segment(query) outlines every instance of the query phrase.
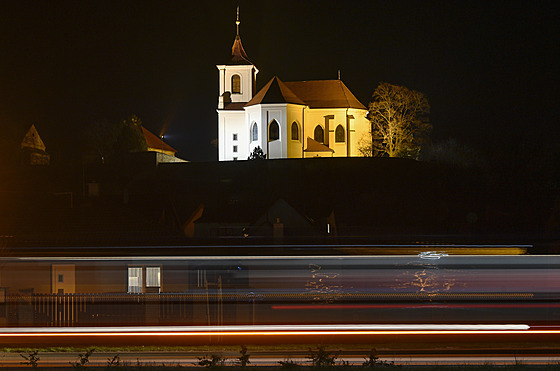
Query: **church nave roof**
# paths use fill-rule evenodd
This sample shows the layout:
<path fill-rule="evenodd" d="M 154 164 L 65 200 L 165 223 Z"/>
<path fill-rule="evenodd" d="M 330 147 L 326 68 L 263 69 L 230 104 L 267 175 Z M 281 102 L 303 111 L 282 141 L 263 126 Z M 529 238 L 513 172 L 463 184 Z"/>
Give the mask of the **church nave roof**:
<path fill-rule="evenodd" d="M 275 76 L 245 105 L 246 107 L 258 104 L 275 103 L 288 103 L 306 105 L 312 108 L 348 108 L 367 109 L 350 91 L 341 80 L 324 80 L 308 81 L 284 82 Z"/>

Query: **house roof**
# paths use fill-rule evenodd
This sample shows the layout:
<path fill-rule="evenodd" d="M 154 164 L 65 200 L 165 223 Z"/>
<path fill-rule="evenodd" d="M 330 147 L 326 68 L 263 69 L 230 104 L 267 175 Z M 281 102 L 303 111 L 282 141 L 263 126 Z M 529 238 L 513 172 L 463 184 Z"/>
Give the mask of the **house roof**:
<path fill-rule="evenodd" d="M 284 82 L 277 77 L 273 77 L 245 106 L 267 103 L 288 103 L 306 105 L 312 108 L 350 108 L 367 109 L 350 91 L 341 80 L 324 80 L 310 81 Z"/>
<path fill-rule="evenodd" d="M 302 100 L 292 91 L 287 87 L 285 83 L 275 76 L 244 106 L 249 106 L 258 104 L 271 103 L 290 103 L 295 104 L 306 105 L 306 103 Z"/>
<path fill-rule="evenodd" d="M 334 150 L 323 144 L 318 142 L 313 139 L 309 137 L 307 137 L 307 148 L 303 151 L 308 152 L 334 152 Z"/>
<path fill-rule="evenodd" d="M 46 152 L 46 147 L 44 143 L 39 135 L 35 125 L 32 124 L 23 139 L 21 143 L 21 148 L 25 148 L 35 150 L 41 152 Z"/>
<path fill-rule="evenodd" d="M 163 141 L 154 134 L 142 126 L 142 130 L 147 143 L 148 148 L 158 149 L 159 150 L 163 149 L 163 151 L 167 151 L 176 153 L 178 151 Z"/>

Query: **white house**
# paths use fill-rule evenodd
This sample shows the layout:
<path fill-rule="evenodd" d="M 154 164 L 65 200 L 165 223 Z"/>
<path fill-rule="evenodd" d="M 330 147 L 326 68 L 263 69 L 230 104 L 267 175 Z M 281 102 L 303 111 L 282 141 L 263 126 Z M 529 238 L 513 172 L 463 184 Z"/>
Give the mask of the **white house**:
<path fill-rule="evenodd" d="M 256 93 L 256 81 L 258 70 L 248 57 L 243 48 L 239 34 L 239 16 L 236 21 L 237 32 L 232 49 L 232 59 L 230 64 L 217 66 L 219 74 L 218 127 L 218 161 L 245 160 L 256 147 L 261 147 L 268 159 L 288 158 L 325 157 L 340 157 L 359 156 L 358 142 L 369 130 L 370 125 L 366 117 L 367 109 L 351 92 L 341 80 L 331 80 L 284 82 L 277 77 L 272 78 L 260 91 Z"/>

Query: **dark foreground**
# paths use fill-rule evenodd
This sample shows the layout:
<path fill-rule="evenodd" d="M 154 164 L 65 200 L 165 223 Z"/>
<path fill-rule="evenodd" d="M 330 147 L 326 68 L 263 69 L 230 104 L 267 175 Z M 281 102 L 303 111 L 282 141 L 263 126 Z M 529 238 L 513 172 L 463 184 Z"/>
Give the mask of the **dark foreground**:
<path fill-rule="evenodd" d="M 477 348 L 457 349 L 441 347 L 428 349 L 384 349 L 380 351 L 364 346 L 340 349 L 335 347 L 313 346 L 297 348 L 292 346 L 269 348 L 256 347 L 224 348 L 217 347 L 174 349 L 150 350 L 109 348 L 97 350 L 93 348 L 79 350 L 75 349 L 35 349 L 6 349 L 0 356 L 0 365 L 5 369 L 17 369 L 37 367 L 41 369 L 84 368 L 98 370 L 109 369 L 148 370 L 180 369 L 249 370 L 306 370 L 311 369 L 354 370 L 358 369 L 417 370 L 441 369 L 446 370 L 557 370 L 560 366 L 560 355 L 557 350 L 559 344 L 550 344 L 546 347 L 529 349 L 494 349 L 481 345 Z"/>

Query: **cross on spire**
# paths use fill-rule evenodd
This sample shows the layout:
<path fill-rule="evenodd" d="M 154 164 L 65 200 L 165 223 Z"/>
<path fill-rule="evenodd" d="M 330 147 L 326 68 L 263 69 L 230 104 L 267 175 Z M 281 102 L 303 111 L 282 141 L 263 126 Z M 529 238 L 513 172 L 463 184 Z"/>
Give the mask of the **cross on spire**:
<path fill-rule="evenodd" d="M 239 6 L 237 6 L 237 17 L 236 22 L 237 32 L 237 36 L 239 36 L 239 23 L 240 25 L 239 16 Z"/>

